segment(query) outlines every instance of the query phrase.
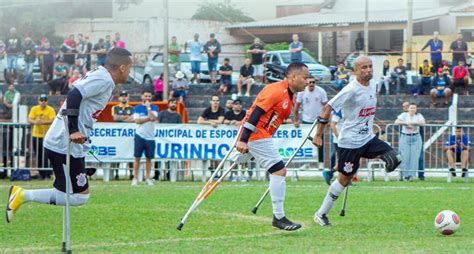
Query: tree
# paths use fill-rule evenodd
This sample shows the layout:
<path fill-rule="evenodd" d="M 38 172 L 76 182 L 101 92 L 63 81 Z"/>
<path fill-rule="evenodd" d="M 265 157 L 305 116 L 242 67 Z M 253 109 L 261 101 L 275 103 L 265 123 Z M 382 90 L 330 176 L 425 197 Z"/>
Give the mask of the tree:
<path fill-rule="evenodd" d="M 206 1 L 200 5 L 196 12 L 192 17 L 192 19 L 201 20 L 207 20 L 229 22 L 233 23 L 236 22 L 250 22 L 255 20 L 248 16 L 241 10 L 237 8 L 230 3 L 226 2 L 217 3 Z"/>

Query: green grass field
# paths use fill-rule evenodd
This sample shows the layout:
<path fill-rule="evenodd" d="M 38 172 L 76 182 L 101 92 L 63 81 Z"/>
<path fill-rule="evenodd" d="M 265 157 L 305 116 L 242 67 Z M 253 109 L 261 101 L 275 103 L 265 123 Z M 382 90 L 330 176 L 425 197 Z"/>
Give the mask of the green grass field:
<path fill-rule="evenodd" d="M 267 186 L 267 182 L 236 183 L 224 182 L 189 218 L 182 232 L 176 230 L 177 224 L 203 186 L 202 182 L 157 183 L 154 187 L 140 186 L 132 188 L 127 181 L 104 183 L 100 181 L 91 182 L 91 198 L 86 206 L 72 209 L 72 236 L 73 252 L 80 253 L 274 253 L 474 253 L 474 188 L 472 183 L 466 184 L 459 182 L 447 184 L 444 179 L 421 182 L 360 182 L 350 188 L 345 218 L 338 215 L 342 201 L 340 197 L 329 217 L 334 226 L 324 229 L 312 221 L 313 213 L 319 206 L 329 186 L 318 179 L 287 183 L 285 210 L 289 218 L 304 225 L 301 231 L 291 232 L 274 231 L 271 226 L 271 205 L 268 198 L 255 216 L 249 212 Z M 0 252 L 13 253 L 60 253 L 62 221 L 62 207 L 28 203 L 21 208 L 11 225 L 2 220 L 0 228 Z M 461 229 L 453 236 L 442 236 L 434 230 L 433 223 L 436 214 L 443 209 L 454 210 L 461 218 Z M 4 212 L 10 182 L 2 181 L 0 185 L 1 208 Z M 48 182 L 33 181 L 19 184 L 27 188 L 41 188 L 50 186 Z"/>

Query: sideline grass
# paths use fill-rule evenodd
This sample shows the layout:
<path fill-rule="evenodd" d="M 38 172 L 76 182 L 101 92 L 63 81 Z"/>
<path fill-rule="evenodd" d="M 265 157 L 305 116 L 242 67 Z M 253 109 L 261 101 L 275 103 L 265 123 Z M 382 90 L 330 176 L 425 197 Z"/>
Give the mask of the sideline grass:
<path fill-rule="evenodd" d="M 294 221 L 303 223 L 303 229 L 296 232 L 286 232 L 276 231 L 271 228 L 271 205 L 268 198 L 261 207 L 257 215 L 251 215 L 250 210 L 268 185 L 264 182 L 238 183 L 224 182 L 189 218 L 182 232 L 176 231 L 176 225 L 202 187 L 203 183 L 182 182 L 178 183 L 159 182 L 151 188 L 143 185 L 133 188 L 125 181 L 105 183 L 98 181 L 91 182 L 91 198 L 88 205 L 72 209 L 72 237 L 73 251 L 83 253 L 299 253 L 474 253 L 474 188 L 472 183 L 464 184 L 459 182 L 450 184 L 436 180 L 409 183 L 401 182 L 362 182 L 350 188 L 346 216 L 341 218 L 338 214 L 342 201 L 340 197 L 329 217 L 334 226 L 323 229 L 312 221 L 313 213 L 319 206 L 327 190 L 327 185 L 319 180 L 305 180 L 297 182 L 288 182 L 285 209 L 287 216 Z M 62 207 L 28 203 L 23 205 L 12 223 L 8 225 L 3 218 L 0 228 L 0 252 L 11 253 L 58 253 L 60 249 L 62 222 Z M 442 236 L 433 229 L 434 216 L 443 209 L 454 210 L 461 218 L 461 229 L 452 236 Z M 4 212 L 10 182 L 0 181 L 0 210 Z M 32 181 L 18 183 L 25 188 L 45 188 L 51 185 L 47 182 Z"/>

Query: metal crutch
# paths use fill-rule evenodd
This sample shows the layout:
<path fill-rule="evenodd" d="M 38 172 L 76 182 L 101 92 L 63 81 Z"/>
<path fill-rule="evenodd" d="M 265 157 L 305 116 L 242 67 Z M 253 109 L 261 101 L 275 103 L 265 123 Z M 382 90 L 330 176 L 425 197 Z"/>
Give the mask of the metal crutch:
<path fill-rule="evenodd" d="M 66 157 L 66 165 L 63 165 L 64 173 L 65 180 L 66 184 L 65 204 L 63 214 L 63 235 L 62 248 L 62 252 L 67 253 L 72 253 L 71 244 L 70 206 L 71 181 L 70 176 L 70 166 L 71 146 L 71 142 L 69 136 L 69 132 L 67 114 L 67 110 L 63 109 L 61 113 L 65 125 L 65 129 L 67 137 L 68 143 Z"/>

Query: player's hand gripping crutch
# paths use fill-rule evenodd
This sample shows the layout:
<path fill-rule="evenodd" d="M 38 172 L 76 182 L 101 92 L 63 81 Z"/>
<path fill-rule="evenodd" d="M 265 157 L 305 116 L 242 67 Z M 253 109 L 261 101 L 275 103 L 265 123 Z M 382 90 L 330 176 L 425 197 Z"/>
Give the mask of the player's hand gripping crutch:
<path fill-rule="evenodd" d="M 213 183 L 213 179 L 222 168 L 232 152 L 235 148 L 237 142 L 240 135 L 240 128 L 238 134 L 235 141 L 232 146 L 218 166 L 208 180 L 204 186 L 201 191 L 192 204 L 177 226 L 177 229 L 181 231 L 182 227 L 183 227 L 185 222 L 191 213 L 198 207 L 200 203 L 210 195 L 213 191 L 222 181 L 225 177 L 225 176 L 238 164 L 234 162 L 221 176 L 217 181 Z"/>
<path fill-rule="evenodd" d="M 63 165 L 65 181 L 66 185 L 65 204 L 63 212 L 63 229 L 62 248 L 62 252 L 72 253 L 71 244 L 71 234 L 70 211 L 70 195 L 72 187 L 70 176 L 70 167 L 71 145 L 71 141 L 69 135 L 69 130 L 67 114 L 67 110 L 63 110 L 61 113 L 65 125 L 65 129 L 68 141 L 66 159 L 66 165 Z"/>
<path fill-rule="evenodd" d="M 294 158 L 299 150 L 303 147 L 306 142 L 306 140 L 308 140 L 312 141 L 313 139 L 311 136 L 311 134 L 316 126 L 317 126 L 318 121 L 315 121 L 312 125 L 307 135 L 300 145 L 293 153 L 285 164 L 285 168 L 287 168 Z M 268 187 L 267 189 L 263 195 L 261 197 L 255 206 L 251 211 L 255 215 L 259 207 L 263 202 L 268 194 L 269 194 L 270 190 Z"/>

